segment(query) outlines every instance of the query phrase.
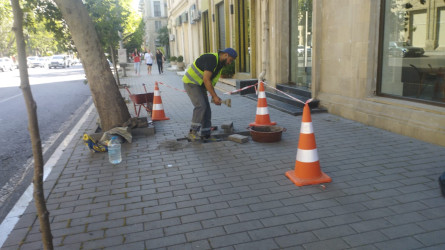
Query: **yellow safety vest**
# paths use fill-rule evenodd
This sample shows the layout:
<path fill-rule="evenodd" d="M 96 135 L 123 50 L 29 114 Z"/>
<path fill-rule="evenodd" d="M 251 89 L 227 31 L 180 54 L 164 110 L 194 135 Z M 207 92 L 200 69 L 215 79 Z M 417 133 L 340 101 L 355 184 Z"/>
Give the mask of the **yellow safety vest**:
<path fill-rule="evenodd" d="M 203 84 L 203 71 L 199 69 L 196 65 L 196 59 L 190 67 L 189 67 L 184 76 L 181 80 L 185 83 L 189 83 L 201 85 Z M 218 74 L 212 79 L 212 85 L 215 86 L 221 74 L 222 70 L 220 70 Z M 215 71 L 218 65 L 219 60 L 219 56 L 218 53 L 209 53 L 216 56 L 216 60 L 217 62 L 215 68 L 213 69 L 213 73 Z"/>

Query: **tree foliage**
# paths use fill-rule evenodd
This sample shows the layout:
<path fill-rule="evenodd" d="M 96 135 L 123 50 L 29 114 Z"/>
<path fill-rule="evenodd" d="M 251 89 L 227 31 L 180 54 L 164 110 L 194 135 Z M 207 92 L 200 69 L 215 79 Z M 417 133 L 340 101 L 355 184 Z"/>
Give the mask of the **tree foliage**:
<path fill-rule="evenodd" d="M 119 32 L 123 32 L 123 25 L 126 21 L 130 13 L 129 9 L 125 8 L 127 1 L 104 0 L 100 1 L 94 0 L 85 0 L 84 3 L 91 17 L 94 24 L 104 50 L 112 46 L 113 48 L 117 47 L 120 39 Z"/>
<path fill-rule="evenodd" d="M 1 36 L 0 43 L 0 57 L 16 54 L 15 35 L 11 32 L 13 24 L 13 18 L 11 6 L 9 0 L 0 0 L 0 38 Z"/>
<path fill-rule="evenodd" d="M 158 34 L 159 43 L 164 46 L 168 45 L 169 43 L 169 32 L 167 26 L 163 26 L 165 27 L 160 28 L 158 32 L 159 36 Z"/>
<path fill-rule="evenodd" d="M 58 7 L 53 1 L 43 0 L 29 0 L 25 1 L 21 1 L 24 14 L 24 35 L 27 46 L 28 55 L 46 55 L 60 53 L 72 50 L 76 50 L 66 23 Z M 109 50 L 110 46 L 116 49 L 119 43 L 119 39 L 118 30 L 122 33 L 124 37 L 128 37 L 131 42 L 135 44 L 142 44 L 143 29 L 138 29 L 142 20 L 131 8 L 131 0 L 85 0 L 84 3 L 93 21 L 103 47 L 105 51 Z M 16 55 L 15 39 L 11 31 L 12 25 L 12 14 L 9 0 L 0 0 L 0 34 L 2 38 L 0 42 L 0 55 L 5 56 Z"/>
<path fill-rule="evenodd" d="M 142 51 L 141 45 L 144 43 L 143 37 L 144 38 L 145 27 L 145 23 L 141 19 L 137 25 L 137 27 L 135 31 L 129 35 L 125 37 L 124 42 L 124 46 L 129 52 L 134 50 L 137 47 L 138 51 Z"/>

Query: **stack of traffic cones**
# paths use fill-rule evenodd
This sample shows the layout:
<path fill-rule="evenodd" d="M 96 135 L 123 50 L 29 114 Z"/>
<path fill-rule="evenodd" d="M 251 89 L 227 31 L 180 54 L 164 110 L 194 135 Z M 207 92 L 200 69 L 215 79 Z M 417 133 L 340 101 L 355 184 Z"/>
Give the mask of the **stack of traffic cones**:
<path fill-rule="evenodd" d="M 259 85 L 258 101 L 257 106 L 255 122 L 249 124 L 249 126 L 270 126 L 278 124 L 275 122 L 271 122 L 268 110 L 267 104 L 266 95 L 263 82 L 260 82 Z"/>
<path fill-rule="evenodd" d="M 152 121 L 168 120 L 169 118 L 165 116 L 164 110 L 160 93 L 158 85 L 158 82 L 155 82 L 154 96 L 153 99 L 152 117 Z"/>
<path fill-rule="evenodd" d="M 286 172 L 286 175 L 295 185 L 300 186 L 317 184 L 331 182 L 331 178 L 321 171 L 315 139 L 309 107 L 307 103 L 306 103 L 303 110 L 303 114 L 300 132 L 300 136 L 299 140 L 297 153 L 295 166 L 295 170 L 293 170 Z"/>

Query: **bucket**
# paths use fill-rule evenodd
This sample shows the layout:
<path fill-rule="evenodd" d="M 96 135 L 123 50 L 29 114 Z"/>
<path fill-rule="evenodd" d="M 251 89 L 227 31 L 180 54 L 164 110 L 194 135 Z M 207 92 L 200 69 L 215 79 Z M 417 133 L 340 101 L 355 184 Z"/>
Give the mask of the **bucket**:
<path fill-rule="evenodd" d="M 285 128 L 277 126 L 253 126 L 248 128 L 253 141 L 260 142 L 264 142 L 268 143 L 273 142 L 277 142 L 281 140 L 282 132 L 287 130 Z"/>

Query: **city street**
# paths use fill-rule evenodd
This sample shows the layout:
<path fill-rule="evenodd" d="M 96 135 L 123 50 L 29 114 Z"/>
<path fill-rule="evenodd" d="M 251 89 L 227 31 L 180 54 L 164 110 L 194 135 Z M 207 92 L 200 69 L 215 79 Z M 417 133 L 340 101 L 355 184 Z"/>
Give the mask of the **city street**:
<path fill-rule="evenodd" d="M 0 122 L 1 126 L 0 137 L 0 221 L 5 217 L 7 212 L 30 183 L 32 178 L 32 151 L 28 129 L 28 118 L 24 98 L 20 86 L 19 69 L 0 73 L 1 80 L 0 87 Z M 63 133 L 70 128 L 72 124 L 91 102 L 89 86 L 84 83 L 85 77 L 83 67 L 79 64 L 65 69 L 29 68 L 29 79 L 33 96 L 37 106 L 40 134 L 43 145 L 44 157 L 46 161 L 63 138 Z"/>
<path fill-rule="evenodd" d="M 128 71 L 128 77 L 121 78 L 121 83 L 128 85 L 132 93 L 144 93 L 143 83 L 150 93 L 158 80 L 163 109 L 170 120 L 154 121 L 155 135 L 134 135 L 132 142 L 122 144 L 122 163 L 111 165 L 105 153 L 92 153 L 83 143 L 82 134 L 96 132 L 98 115 L 93 106 L 79 121 L 79 127 L 71 132 L 58 160 L 53 160 L 52 169 L 45 181 L 47 201 L 55 249 L 444 249 L 445 245 L 445 201 L 441 195 L 437 179 L 442 172 L 445 155 L 442 147 L 349 120 L 327 113 L 316 113 L 311 116 L 319 160 L 322 171 L 332 178 L 332 182 L 319 185 L 295 186 L 284 173 L 295 169 L 302 119 L 272 108 L 268 109 L 272 120 L 287 129 L 280 142 L 262 143 L 251 140 L 242 144 L 231 141 L 204 143 L 179 140 L 187 134 L 193 107 L 182 86 L 181 76 L 167 70 L 160 76 L 156 71 L 148 77 L 144 66 L 141 75 L 136 77 L 132 69 Z M 43 249 L 36 210 L 32 197 L 28 197 L 13 215 L 7 217 L 0 226 L 0 248 L 5 249 Z M 242 131 L 254 120 L 257 103 L 239 95 L 224 95 L 234 87 L 218 82 L 217 93 L 223 99 L 231 98 L 232 107 L 212 105 L 212 125 L 220 125 L 232 120 L 235 131 Z M 128 91 L 121 89 L 122 96 L 128 99 Z M 127 104 L 131 113 L 134 106 L 131 102 Z"/>

